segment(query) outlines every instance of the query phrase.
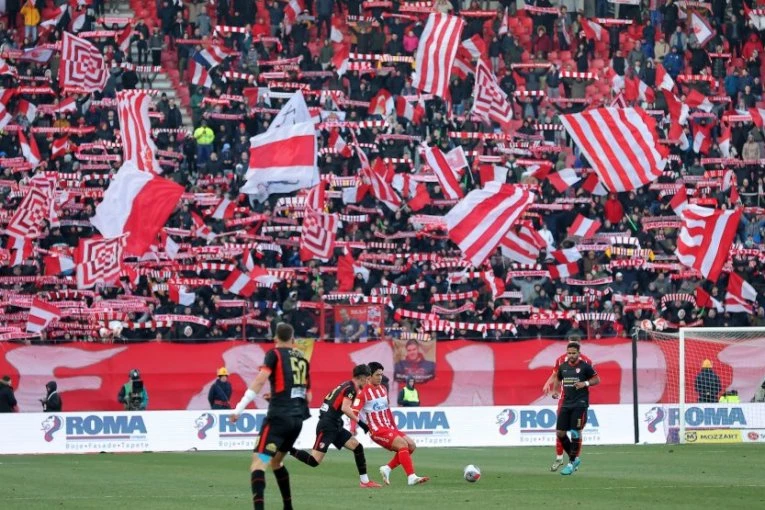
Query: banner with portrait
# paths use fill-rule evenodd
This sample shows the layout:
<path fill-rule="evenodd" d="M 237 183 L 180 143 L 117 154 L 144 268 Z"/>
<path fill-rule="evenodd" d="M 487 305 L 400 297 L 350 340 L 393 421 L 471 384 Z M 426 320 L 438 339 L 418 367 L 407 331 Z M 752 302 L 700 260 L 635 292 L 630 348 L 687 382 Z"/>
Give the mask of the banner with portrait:
<path fill-rule="evenodd" d="M 371 339 L 379 338 L 383 327 L 383 318 L 382 305 L 338 305 L 334 307 L 334 327 L 333 331 L 335 343 L 365 342 Z"/>
<path fill-rule="evenodd" d="M 394 380 L 405 382 L 409 377 L 414 378 L 415 382 L 420 383 L 428 381 L 435 377 L 436 369 L 436 340 L 407 339 L 407 340 L 393 339 L 394 354 Z"/>

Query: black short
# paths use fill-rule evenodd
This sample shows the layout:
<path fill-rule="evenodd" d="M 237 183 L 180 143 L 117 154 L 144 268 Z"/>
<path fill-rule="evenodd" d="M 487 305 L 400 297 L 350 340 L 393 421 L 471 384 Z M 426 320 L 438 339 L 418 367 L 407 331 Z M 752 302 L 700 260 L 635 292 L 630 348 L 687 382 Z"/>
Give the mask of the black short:
<path fill-rule="evenodd" d="M 295 416 L 267 417 L 263 422 L 262 429 L 253 451 L 256 453 L 273 456 L 278 452 L 288 452 L 294 445 L 302 429 L 303 418 Z"/>
<path fill-rule="evenodd" d="M 558 412 L 556 430 L 568 431 L 571 430 L 581 430 L 585 427 L 587 419 L 588 408 L 584 407 L 577 407 L 573 408 L 565 407 L 561 407 Z"/>
<path fill-rule="evenodd" d="M 324 453 L 328 451 L 330 445 L 334 445 L 338 450 L 343 448 L 346 442 L 354 436 L 340 424 L 324 422 L 320 420 L 317 425 L 316 432 L 316 438 L 313 449 Z"/>

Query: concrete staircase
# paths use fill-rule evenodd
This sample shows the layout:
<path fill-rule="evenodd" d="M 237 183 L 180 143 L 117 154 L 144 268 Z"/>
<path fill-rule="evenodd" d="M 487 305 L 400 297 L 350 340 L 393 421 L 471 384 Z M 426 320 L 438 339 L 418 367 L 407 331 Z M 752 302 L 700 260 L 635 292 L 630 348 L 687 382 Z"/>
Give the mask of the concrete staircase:
<path fill-rule="evenodd" d="M 176 85 L 168 73 L 177 68 L 177 55 L 175 51 L 167 51 L 163 51 L 162 59 L 163 71 L 157 74 L 152 83 L 152 89 L 166 94 L 169 99 L 174 99 L 179 106 L 182 112 L 183 126 L 193 133 L 192 115 L 188 107 L 188 97 L 182 97 L 176 90 Z M 136 13 L 133 8 L 136 2 L 121 1 L 115 13 L 108 12 L 108 1 L 106 4 L 107 11 L 104 16 L 115 16 L 129 18 L 136 18 Z M 131 44 L 131 54 L 133 63 L 138 64 L 138 51 L 135 44 Z M 153 11 L 146 17 L 148 8 L 140 12 L 143 18 L 154 17 Z M 154 0 L 147 0 L 144 5 L 154 4 Z M 181 78 L 179 86 L 183 86 L 183 81 Z M 148 25 L 150 20 L 146 19 Z M 150 29 L 153 24 L 150 24 Z"/>

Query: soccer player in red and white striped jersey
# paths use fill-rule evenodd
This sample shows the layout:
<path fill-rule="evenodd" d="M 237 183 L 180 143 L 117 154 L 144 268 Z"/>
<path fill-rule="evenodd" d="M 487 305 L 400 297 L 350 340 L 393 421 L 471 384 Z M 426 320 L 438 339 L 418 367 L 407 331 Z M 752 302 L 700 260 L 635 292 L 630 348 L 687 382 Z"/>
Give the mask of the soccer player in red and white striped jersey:
<path fill-rule="evenodd" d="M 393 459 L 386 465 L 380 467 L 380 472 L 386 485 L 390 485 L 390 472 L 400 464 L 408 475 L 408 485 L 415 485 L 427 482 L 429 478 L 416 476 L 411 456 L 416 447 L 414 441 L 397 428 L 389 406 L 389 402 L 386 389 L 382 384 L 384 367 L 379 362 L 373 362 L 368 365 L 372 374 L 368 383 L 357 396 L 353 405 L 353 410 L 359 414 L 359 419 L 368 426 L 371 439 L 377 444 L 386 449 L 395 453 Z"/>
<path fill-rule="evenodd" d="M 557 357 L 550 376 L 543 387 L 543 392 L 548 395 L 552 395 L 555 399 L 559 398 L 562 388 L 559 389 L 559 382 L 557 379 L 558 368 L 564 363 L 568 361 L 568 355 L 567 353 Z M 555 471 L 564 464 L 563 457 L 564 450 L 560 439 L 556 437 L 556 458 L 550 468 L 551 471 Z M 584 362 L 594 366 L 590 358 L 580 353 L 579 358 Z M 558 404 L 559 410 L 564 399 L 560 398 Z"/>

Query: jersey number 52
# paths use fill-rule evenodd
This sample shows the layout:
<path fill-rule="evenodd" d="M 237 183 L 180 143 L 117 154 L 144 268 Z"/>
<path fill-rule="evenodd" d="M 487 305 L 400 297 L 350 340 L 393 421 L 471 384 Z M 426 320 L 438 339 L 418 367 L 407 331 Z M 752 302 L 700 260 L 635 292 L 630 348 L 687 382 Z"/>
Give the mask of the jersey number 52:
<path fill-rule="evenodd" d="M 290 358 L 293 377 L 293 384 L 296 386 L 306 386 L 307 382 L 308 366 L 305 360 L 300 358 L 292 357 Z"/>

